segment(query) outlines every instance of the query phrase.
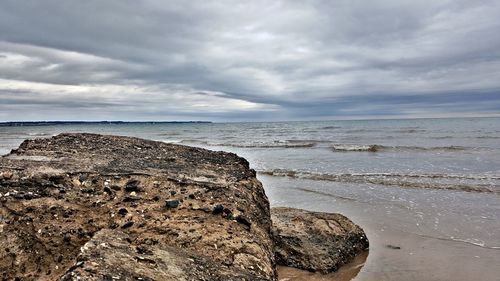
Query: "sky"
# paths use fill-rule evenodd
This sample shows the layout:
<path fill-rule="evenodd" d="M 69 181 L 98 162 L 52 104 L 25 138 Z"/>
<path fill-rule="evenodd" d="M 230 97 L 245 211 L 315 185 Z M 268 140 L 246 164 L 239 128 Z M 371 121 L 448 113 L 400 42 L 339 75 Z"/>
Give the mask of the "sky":
<path fill-rule="evenodd" d="M 31 1 L 1 0 L 0 5 L 0 121 L 57 120 L 163 120 L 259 121 L 274 120 L 307 120 L 489 116 L 500 116 L 500 0 L 430 0 L 388 0 L 238 1 L 88 0 L 84 1 L 58 0 Z"/>

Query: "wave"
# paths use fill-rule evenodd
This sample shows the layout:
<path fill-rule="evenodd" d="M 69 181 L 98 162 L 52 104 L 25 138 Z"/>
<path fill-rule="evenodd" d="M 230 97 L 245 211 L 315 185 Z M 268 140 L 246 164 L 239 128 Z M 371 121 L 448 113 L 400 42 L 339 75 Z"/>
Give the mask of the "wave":
<path fill-rule="evenodd" d="M 321 130 L 326 130 L 335 129 L 339 129 L 343 127 L 337 126 L 327 126 L 319 128 Z"/>
<path fill-rule="evenodd" d="M 167 132 L 163 133 L 159 133 L 156 135 L 161 136 L 174 136 L 181 135 L 181 133 L 177 132 Z"/>
<path fill-rule="evenodd" d="M 358 151 L 375 152 L 379 151 L 382 146 L 378 145 L 361 145 L 341 144 L 337 144 L 332 146 L 333 151 L 340 151 L 345 152 Z"/>
<path fill-rule="evenodd" d="M 475 138 L 480 139 L 500 139 L 500 136 L 478 136 Z"/>
<path fill-rule="evenodd" d="M 196 144 L 210 146 L 221 146 L 243 148 L 310 148 L 316 146 L 317 142 L 315 141 L 306 141 L 294 140 L 286 141 L 264 142 L 238 143 L 228 143 L 220 142 L 222 143 L 204 141 L 200 140 L 181 140 L 180 143 L 189 144 Z"/>
<path fill-rule="evenodd" d="M 429 137 L 432 139 L 450 139 L 455 137 L 452 136 L 437 136 L 433 137 Z"/>
<path fill-rule="evenodd" d="M 400 129 L 402 130 L 397 130 L 393 132 L 400 133 L 415 133 L 426 132 L 426 130 L 422 129 Z"/>
<path fill-rule="evenodd" d="M 346 144 L 337 144 L 332 146 L 332 150 L 336 152 L 368 152 L 391 151 L 458 151 L 465 150 L 468 148 L 461 146 L 456 146 L 434 147 L 430 147 L 408 146 L 390 146 L 373 144 L 373 145 Z"/>
<path fill-rule="evenodd" d="M 272 170 L 260 170 L 258 174 L 280 177 L 287 177 L 323 181 L 354 183 L 374 184 L 392 186 L 398 186 L 407 188 L 438 189 L 452 190 L 469 192 L 492 193 L 500 193 L 500 176 L 485 176 L 465 175 L 443 174 L 411 174 L 389 173 L 345 173 L 339 174 L 317 173 L 291 170 L 277 169 Z M 490 183 L 495 181 L 495 184 Z"/>
<path fill-rule="evenodd" d="M 465 239 L 453 237 L 437 237 L 429 235 L 424 234 L 412 233 L 414 234 L 422 237 L 435 239 L 447 241 L 464 243 L 483 248 L 488 249 L 496 250 L 500 250 L 500 246 L 496 246 L 486 245 L 486 242 L 475 239 Z"/>
<path fill-rule="evenodd" d="M 36 132 L 31 132 L 33 133 L 28 133 L 29 136 L 40 137 L 47 136 L 51 136 L 55 135 L 50 133 Z"/>
<path fill-rule="evenodd" d="M 310 143 L 260 143 L 240 144 L 223 144 L 224 146 L 228 146 L 244 148 L 310 148 L 316 146 L 316 143 L 312 142 L 308 142 Z"/>
<path fill-rule="evenodd" d="M 380 130 L 368 129 L 353 129 L 349 130 L 346 130 L 345 133 L 356 133 L 373 132 L 377 132 Z"/>

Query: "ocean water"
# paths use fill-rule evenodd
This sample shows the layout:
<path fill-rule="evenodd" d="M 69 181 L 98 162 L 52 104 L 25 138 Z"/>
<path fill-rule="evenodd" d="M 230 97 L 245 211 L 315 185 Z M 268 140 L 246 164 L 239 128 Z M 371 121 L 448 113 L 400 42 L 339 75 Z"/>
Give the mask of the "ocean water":
<path fill-rule="evenodd" d="M 234 152 L 247 159 L 256 171 L 273 206 L 290 206 L 320 211 L 337 212 L 345 214 L 365 229 L 371 242 L 371 249 L 366 262 L 355 280 L 500 280 L 500 118 L 461 118 L 457 119 L 429 119 L 350 121 L 274 122 L 253 123 L 73 125 L 22 127 L 0 127 L 0 154 L 6 154 L 27 138 L 48 137 L 63 132 L 87 132 L 133 136 L 161 141 Z"/>

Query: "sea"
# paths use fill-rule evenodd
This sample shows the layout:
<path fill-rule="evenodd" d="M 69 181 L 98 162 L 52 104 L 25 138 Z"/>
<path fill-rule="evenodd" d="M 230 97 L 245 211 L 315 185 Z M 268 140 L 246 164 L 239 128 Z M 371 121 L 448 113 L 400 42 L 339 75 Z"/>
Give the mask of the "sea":
<path fill-rule="evenodd" d="M 233 152 L 248 160 L 262 182 L 272 206 L 290 206 L 315 211 L 338 212 L 347 216 L 365 230 L 370 241 L 370 251 L 365 260 L 357 263 L 353 280 L 500 280 L 500 118 L 445 118 L 437 119 L 373 120 L 282 122 L 145 124 L 139 123 L 113 124 L 88 124 L 0 127 L 0 154 L 6 154 L 26 139 L 50 137 L 63 132 L 84 132 L 131 136 L 171 143 Z M 340 280 L 333 274 L 316 280 Z M 299 276 L 289 276 L 281 280 L 307 280 Z"/>

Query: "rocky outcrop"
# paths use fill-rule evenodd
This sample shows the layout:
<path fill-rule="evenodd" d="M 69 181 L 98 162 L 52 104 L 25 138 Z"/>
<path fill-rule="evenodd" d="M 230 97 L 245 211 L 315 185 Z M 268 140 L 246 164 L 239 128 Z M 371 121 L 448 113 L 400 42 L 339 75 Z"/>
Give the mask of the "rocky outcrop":
<path fill-rule="evenodd" d="M 278 208 L 273 210 L 273 228 L 268 200 L 261 185 L 247 161 L 233 154 L 133 138 L 90 134 L 63 134 L 47 139 L 27 140 L 9 154 L 0 158 L 0 272 L 2 280 L 231 280 L 277 280 L 275 255 L 281 264 L 300 268 L 327 272 L 335 269 L 369 244 L 360 228 L 341 215 L 314 213 L 294 209 Z"/>
<path fill-rule="evenodd" d="M 342 265 L 350 261 L 358 254 L 362 251 L 368 249 L 369 242 L 362 229 L 347 218 L 339 214 L 312 212 L 298 209 L 286 208 L 273 208 L 271 212 L 273 224 L 273 233 L 275 244 L 276 259 L 278 264 L 296 268 L 324 273 L 335 271 Z"/>
<path fill-rule="evenodd" d="M 75 280 L 79 277 L 90 280 L 111 280 L 118 275 L 123 280 L 239 280 L 276 280 L 269 205 L 261 185 L 247 161 L 231 153 L 219 152 L 133 138 L 90 134 L 62 134 L 51 138 L 24 141 L 18 149 L 0 159 L 0 271 L 3 280 Z"/>

